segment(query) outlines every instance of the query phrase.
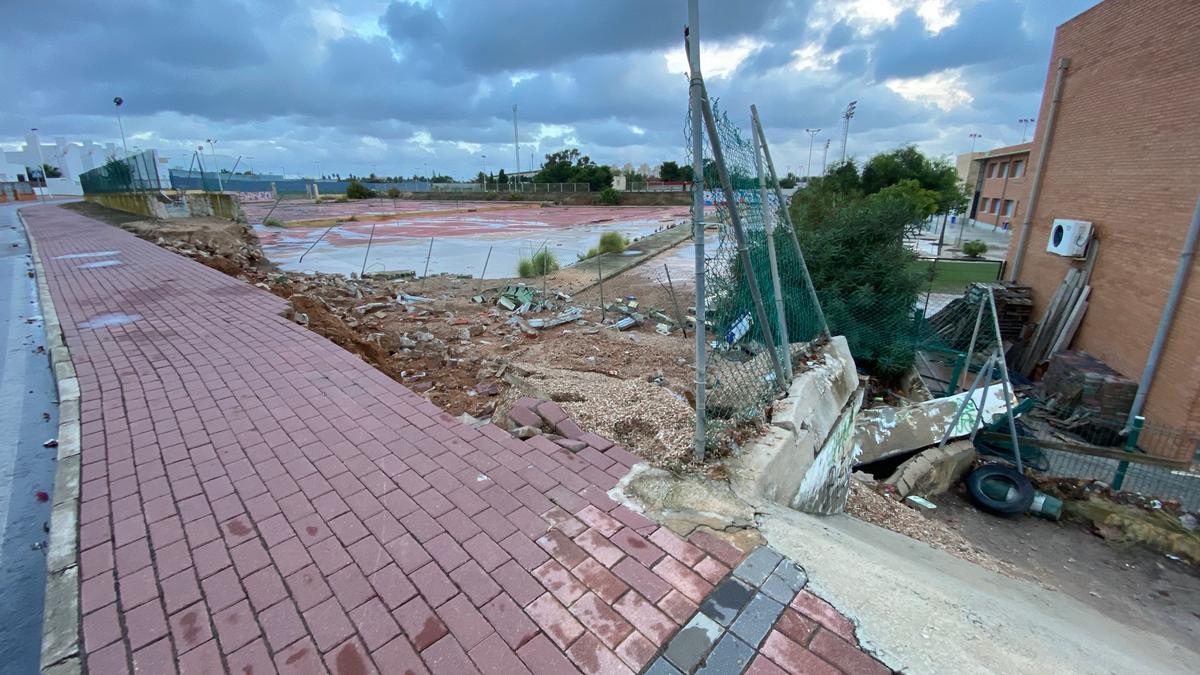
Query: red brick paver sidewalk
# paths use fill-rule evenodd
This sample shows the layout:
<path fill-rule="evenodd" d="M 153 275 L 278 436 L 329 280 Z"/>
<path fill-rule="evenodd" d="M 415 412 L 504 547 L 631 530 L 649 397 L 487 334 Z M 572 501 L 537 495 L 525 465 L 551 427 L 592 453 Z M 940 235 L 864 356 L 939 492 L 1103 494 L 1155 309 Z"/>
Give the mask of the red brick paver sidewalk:
<path fill-rule="evenodd" d="M 90 673 L 339 672 L 555 673 L 639 670 L 742 555 L 716 538 L 682 540 L 605 496 L 633 458 L 619 449 L 575 455 L 551 443 L 517 441 L 495 426 L 471 429 L 327 340 L 279 316 L 286 303 L 275 296 L 108 226 L 56 207 L 34 207 L 24 213 L 36 241 L 81 386 L 82 457 L 79 533 L 83 653 Z"/>

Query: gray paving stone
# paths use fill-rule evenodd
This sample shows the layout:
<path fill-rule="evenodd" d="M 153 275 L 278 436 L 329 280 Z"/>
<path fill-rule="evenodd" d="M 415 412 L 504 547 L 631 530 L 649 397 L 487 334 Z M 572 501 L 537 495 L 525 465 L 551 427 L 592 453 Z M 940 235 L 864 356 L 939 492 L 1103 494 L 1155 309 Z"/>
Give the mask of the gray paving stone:
<path fill-rule="evenodd" d="M 670 640 L 664 654 L 671 663 L 684 672 L 691 672 L 705 657 L 724 630 L 720 625 L 702 613 L 698 613 Z"/>
<path fill-rule="evenodd" d="M 667 661 L 664 656 L 659 656 L 656 660 L 651 663 L 649 667 L 645 670 L 643 675 L 683 675 L 680 671 Z"/>
<path fill-rule="evenodd" d="M 756 650 L 731 633 L 726 633 L 719 641 L 700 669 L 696 671 L 696 675 L 734 675 L 742 673 L 748 666 L 756 654 Z"/>
<path fill-rule="evenodd" d="M 745 581 L 750 585 L 757 588 L 764 582 L 782 559 L 781 555 L 769 547 L 761 546 L 752 552 L 733 572 L 735 576 Z"/>
<path fill-rule="evenodd" d="M 757 593 L 730 628 L 732 632 L 756 649 L 771 629 L 783 609 L 784 605 L 762 593 Z"/>
<path fill-rule="evenodd" d="M 784 604 L 789 604 L 796 594 L 806 586 L 808 578 L 805 571 L 796 563 L 785 557 L 778 565 L 761 587 L 761 591 Z"/>
<path fill-rule="evenodd" d="M 709 595 L 701 605 L 699 610 L 723 626 L 729 626 L 734 620 L 739 612 L 754 595 L 754 590 L 746 586 L 744 582 L 731 577 L 721 582 Z"/>

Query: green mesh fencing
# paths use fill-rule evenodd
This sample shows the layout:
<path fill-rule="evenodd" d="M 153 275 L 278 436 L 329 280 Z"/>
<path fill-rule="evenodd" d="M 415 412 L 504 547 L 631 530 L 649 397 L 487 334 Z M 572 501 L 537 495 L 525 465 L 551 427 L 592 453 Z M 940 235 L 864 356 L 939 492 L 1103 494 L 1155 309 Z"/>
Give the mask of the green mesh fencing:
<path fill-rule="evenodd" d="M 84 194 L 161 191 L 164 187 L 158 173 L 158 160 L 155 150 L 148 150 L 138 153 L 132 154 L 123 159 L 111 158 L 103 165 L 80 174 L 80 182 Z"/>
<path fill-rule="evenodd" d="M 767 186 L 765 204 L 760 188 L 757 148 L 751 136 L 741 132 L 713 102 L 719 138 L 732 189 L 732 198 L 726 200 L 712 156 L 710 139 L 705 139 L 704 183 L 706 198 L 705 222 L 716 231 L 716 244 L 705 249 L 705 306 L 708 331 L 705 416 L 709 448 L 727 447 L 735 440 L 738 426 L 760 417 L 768 404 L 788 385 L 787 364 L 796 370 L 804 367 L 807 344 L 822 333 L 823 323 L 793 238 L 768 176 L 763 175 Z M 776 371 L 759 314 L 752 299 L 751 282 L 757 285 L 776 352 L 785 371 L 782 380 Z M 777 296 L 772 278 L 766 218 L 772 219 L 780 292 Z M 751 273 L 747 274 L 733 226 L 732 210 L 736 210 L 744 233 Z M 783 300 L 783 322 L 778 309 L 777 297 Z"/>

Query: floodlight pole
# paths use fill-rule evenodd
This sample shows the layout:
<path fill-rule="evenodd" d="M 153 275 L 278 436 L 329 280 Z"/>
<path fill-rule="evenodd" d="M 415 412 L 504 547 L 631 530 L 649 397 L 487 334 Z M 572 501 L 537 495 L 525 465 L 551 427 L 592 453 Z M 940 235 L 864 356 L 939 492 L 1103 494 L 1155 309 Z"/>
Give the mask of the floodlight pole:
<path fill-rule="evenodd" d="M 806 181 L 812 177 L 811 171 L 813 147 L 815 139 L 815 135 L 822 130 L 819 128 L 806 128 L 805 132 L 810 134 L 810 145 L 808 155 L 808 159 L 806 167 Z"/>
<path fill-rule="evenodd" d="M 857 100 L 849 102 L 843 114 L 844 123 L 843 126 L 843 132 L 842 155 L 841 162 L 845 163 L 847 155 L 848 132 L 850 121 L 853 117 L 856 109 Z"/>
<path fill-rule="evenodd" d="M 690 68 L 689 98 L 691 115 L 690 123 L 693 178 L 692 190 L 693 194 L 692 213 L 694 248 L 695 302 L 695 431 L 693 457 L 698 461 L 703 461 L 706 450 L 706 380 L 707 370 L 706 355 L 707 341 L 705 301 L 705 248 L 703 150 L 702 105 L 703 86 L 700 67 L 700 31 L 699 0 L 688 0 L 688 24 L 685 30 L 685 42 Z"/>
<path fill-rule="evenodd" d="M 512 105 L 513 121 L 514 145 L 514 149 L 516 165 L 516 173 L 520 174 L 520 154 L 518 138 L 517 113 L 518 106 L 515 104 Z"/>

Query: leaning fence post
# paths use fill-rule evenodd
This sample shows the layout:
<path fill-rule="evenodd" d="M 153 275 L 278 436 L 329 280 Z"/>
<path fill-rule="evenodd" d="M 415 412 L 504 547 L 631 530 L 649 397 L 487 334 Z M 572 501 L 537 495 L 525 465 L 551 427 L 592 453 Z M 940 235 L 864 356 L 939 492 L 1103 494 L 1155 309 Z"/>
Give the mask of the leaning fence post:
<path fill-rule="evenodd" d="M 751 105 L 753 127 L 757 130 L 762 147 L 764 157 L 771 176 L 779 207 L 793 243 L 803 275 L 821 327 L 821 335 L 829 336 L 831 330 L 824 314 L 814 285 L 807 267 L 794 225 L 791 220 L 782 191 L 776 171 L 755 105 Z"/>
<path fill-rule="evenodd" d="M 430 262 L 432 249 L 434 242 L 434 238 L 431 237 L 424 269 L 420 286 L 420 292 L 423 292 L 425 285 L 425 281 L 428 275 L 428 271 Z"/>
<path fill-rule="evenodd" d="M 761 293 L 758 287 L 746 241 L 745 235 L 737 208 L 736 198 L 724 159 L 715 118 L 705 86 L 701 78 L 701 105 L 716 169 L 737 243 L 742 267 L 746 276 L 758 323 L 769 354 L 776 379 L 775 385 L 782 391 L 786 391 L 787 385 L 783 368 L 776 346 L 773 331 L 767 317 Z"/>
<path fill-rule="evenodd" d="M 792 377 L 791 348 L 788 332 L 786 312 L 779 276 L 777 257 L 773 235 L 774 231 L 773 222 L 774 215 L 768 205 L 765 179 L 763 172 L 761 150 L 761 137 L 758 131 L 758 126 L 753 126 L 752 133 L 754 144 L 755 164 L 759 188 L 759 195 L 769 259 L 770 271 L 781 344 L 783 350 L 782 357 L 785 373 L 790 383 Z"/>
<path fill-rule="evenodd" d="M 493 246 L 489 246 L 489 248 L 481 274 L 477 290 L 477 294 L 482 293 L 482 287 L 493 248 Z"/>
<path fill-rule="evenodd" d="M 1123 450 L 1127 452 L 1135 452 L 1138 444 L 1140 434 L 1144 428 L 1145 418 L 1139 415 L 1134 420 L 1127 435 Z M 1116 470 L 1112 483 L 1112 489 L 1115 491 L 1120 491 L 1127 474 L 1129 463 L 1128 461 L 1120 461 Z"/>

